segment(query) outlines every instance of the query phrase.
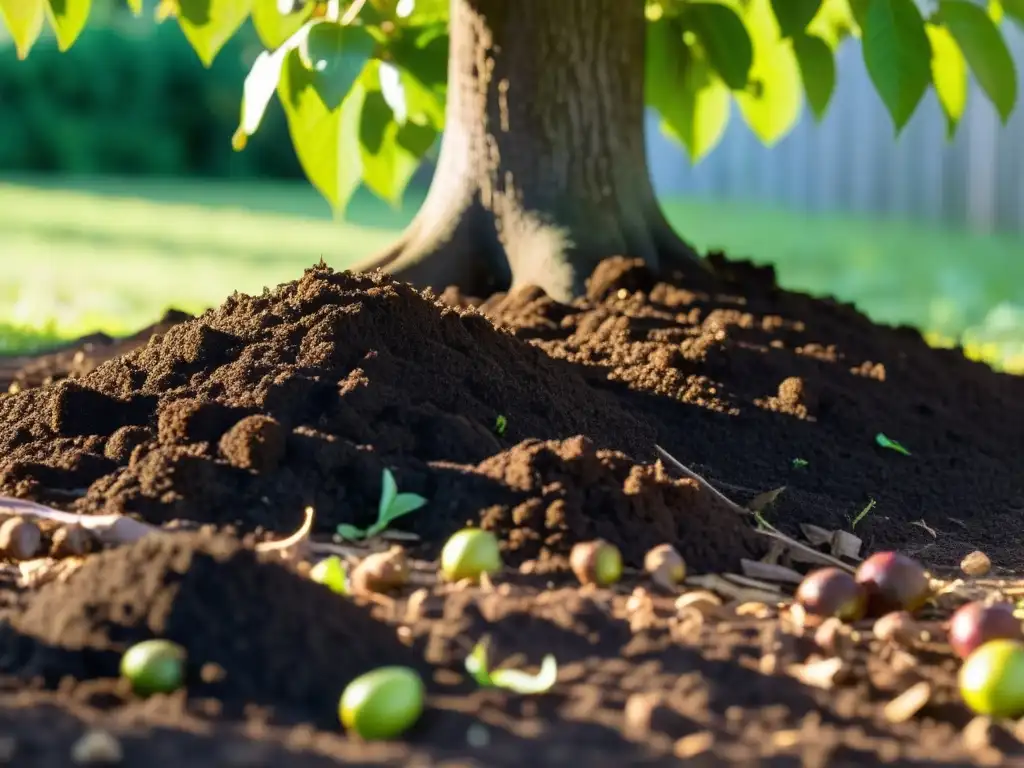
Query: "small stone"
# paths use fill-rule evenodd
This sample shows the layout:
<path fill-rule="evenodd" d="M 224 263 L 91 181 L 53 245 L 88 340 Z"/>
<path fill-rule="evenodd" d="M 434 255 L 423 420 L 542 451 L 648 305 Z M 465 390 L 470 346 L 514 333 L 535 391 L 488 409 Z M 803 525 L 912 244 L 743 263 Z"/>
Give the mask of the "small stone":
<path fill-rule="evenodd" d="M 991 570 L 991 562 L 988 556 L 984 552 L 978 551 L 974 551 L 964 557 L 960 565 L 962 571 L 966 576 L 977 578 L 985 575 Z"/>
<path fill-rule="evenodd" d="M 739 604 L 735 609 L 736 616 L 749 617 L 759 619 L 765 619 L 774 615 L 774 609 L 763 602 L 757 601 L 749 601 Z"/>
<path fill-rule="evenodd" d="M 59 527 L 52 535 L 50 552 L 51 556 L 58 558 L 81 556 L 91 551 L 94 539 L 91 533 L 81 525 L 73 524 Z"/>
<path fill-rule="evenodd" d="M 845 644 L 844 640 L 848 639 L 843 622 L 838 617 L 827 617 L 814 632 L 814 642 L 821 650 L 831 655 L 839 654 Z"/>
<path fill-rule="evenodd" d="M 215 663 L 207 662 L 202 665 L 199 672 L 200 679 L 203 683 L 212 684 L 219 682 L 225 679 L 227 674 L 223 667 Z"/>
<path fill-rule="evenodd" d="M 19 561 L 32 559 L 37 553 L 40 547 L 42 539 L 41 531 L 36 523 L 22 517 L 16 516 L 5 519 L 0 526 L 0 551 L 6 556 Z"/>
<path fill-rule="evenodd" d="M 352 570 L 350 578 L 351 589 L 354 594 L 384 593 L 396 590 L 408 583 L 409 571 L 406 554 L 403 547 L 396 545 L 386 551 L 374 553 L 367 556 Z"/>
<path fill-rule="evenodd" d="M 908 611 L 895 611 L 884 615 L 874 622 L 872 631 L 875 637 L 884 642 L 908 643 L 914 640 L 920 633 L 920 627 Z"/>
<path fill-rule="evenodd" d="M 624 709 L 624 735 L 631 740 L 640 741 L 645 741 L 651 731 L 655 710 L 664 704 L 664 699 L 662 695 L 657 693 L 637 693 L 632 695 L 627 699 Z"/>
<path fill-rule="evenodd" d="M 673 746 L 673 753 L 675 757 L 682 759 L 689 759 L 709 751 L 714 747 L 714 734 L 709 731 L 700 731 L 681 738 L 676 741 Z"/>
<path fill-rule="evenodd" d="M 473 723 L 468 728 L 466 732 L 466 741 L 467 745 L 473 748 L 480 749 L 487 747 L 491 741 L 490 732 L 487 727 L 479 723 Z"/>
<path fill-rule="evenodd" d="M 123 752 L 121 744 L 113 735 L 106 731 L 95 729 L 87 732 L 73 744 L 71 751 L 71 758 L 74 763 L 83 765 L 114 764 L 120 763 L 123 758 Z"/>

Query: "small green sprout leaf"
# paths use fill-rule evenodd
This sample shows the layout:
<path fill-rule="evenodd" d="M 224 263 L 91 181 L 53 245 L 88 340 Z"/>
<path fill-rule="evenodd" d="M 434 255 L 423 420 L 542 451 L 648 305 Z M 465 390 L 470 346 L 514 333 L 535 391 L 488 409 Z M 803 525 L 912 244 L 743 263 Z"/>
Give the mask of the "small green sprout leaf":
<path fill-rule="evenodd" d="M 878 433 L 875 437 L 876 444 L 883 448 L 892 450 L 907 456 L 911 455 L 910 451 L 898 442 L 889 438 L 883 433 Z"/>
<path fill-rule="evenodd" d="M 507 427 L 507 418 L 503 415 L 498 415 L 495 422 L 494 429 L 499 436 L 503 436 L 505 434 Z"/>
<path fill-rule="evenodd" d="M 794 458 L 792 461 L 792 467 L 795 469 L 801 469 L 805 468 L 810 464 L 807 460 L 800 458 Z"/>
<path fill-rule="evenodd" d="M 391 471 L 385 468 L 382 477 L 382 490 L 378 508 L 378 520 L 366 530 L 347 524 L 339 525 L 336 532 L 342 539 L 355 540 L 372 538 L 383 532 L 393 521 L 422 507 L 427 503 L 427 499 L 414 493 L 398 493 L 396 481 Z"/>
<path fill-rule="evenodd" d="M 489 670 L 488 655 L 488 638 L 483 638 L 473 649 L 465 661 L 466 670 L 481 687 L 495 687 L 509 690 L 522 695 L 540 694 L 549 691 L 557 681 L 557 663 L 554 655 L 548 654 L 543 658 L 540 670 L 537 674 L 531 674 L 520 670 L 508 669 Z"/>
<path fill-rule="evenodd" d="M 868 504 L 855 516 L 851 522 L 851 529 L 854 529 L 859 522 L 867 516 L 876 505 L 876 501 L 874 499 L 870 499 Z"/>
<path fill-rule="evenodd" d="M 312 580 L 325 586 L 338 595 L 347 595 L 346 574 L 344 565 L 338 556 L 331 556 L 315 564 L 310 570 L 309 575 Z"/>

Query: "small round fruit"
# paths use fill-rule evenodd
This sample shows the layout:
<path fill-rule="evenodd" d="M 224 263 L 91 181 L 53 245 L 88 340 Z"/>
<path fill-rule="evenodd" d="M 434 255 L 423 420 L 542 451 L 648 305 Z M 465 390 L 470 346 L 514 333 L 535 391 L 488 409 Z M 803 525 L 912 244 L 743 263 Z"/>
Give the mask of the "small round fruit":
<path fill-rule="evenodd" d="M 465 528 L 453 534 L 444 545 L 441 555 L 441 571 L 445 578 L 453 582 L 465 579 L 478 580 L 482 574 L 494 574 L 499 572 L 503 566 L 498 539 L 491 532 L 476 528 Z"/>
<path fill-rule="evenodd" d="M 826 617 L 835 617 L 846 622 L 857 621 L 864 616 L 867 605 L 867 593 L 863 586 L 858 584 L 852 575 L 836 567 L 828 567 L 813 571 L 804 578 L 796 592 L 796 601 L 810 614 Z"/>
<path fill-rule="evenodd" d="M 606 541 L 600 540 L 576 544 L 570 554 L 570 567 L 582 584 L 595 584 L 601 586 L 607 586 L 618 582 L 621 577 L 623 567 L 621 554 L 618 548 Z"/>
<path fill-rule="evenodd" d="M 121 660 L 121 674 L 130 682 L 135 693 L 146 696 L 157 693 L 171 693 L 183 685 L 186 654 L 184 649 L 175 643 L 162 639 L 152 639 L 136 644 L 127 650 Z"/>
<path fill-rule="evenodd" d="M 1024 713 L 1024 643 L 1006 639 L 996 639 L 981 645 L 968 657 L 961 668 L 959 679 L 961 695 L 967 705 L 977 714 L 995 717 L 1016 717 Z"/>
<path fill-rule="evenodd" d="M 1008 603 L 996 603 L 987 605 L 979 600 L 962 606 L 954 613 L 949 622 L 948 640 L 956 655 L 963 659 L 969 656 L 975 649 L 988 642 L 997 639 L 1024 640 L 1021 621 L 1014 616 L 1014 606 Z"/>
<path fill-rule="evenodd" d="M 904 610 L 912 613 L 923 605 L 931 595 L 929 576 L 917 561 L 897 552 L 881 552 L 873 555 L 861 563 L 856 572 L 855 579 L 866 588 L 868 596 L 868 613 L 872 616 L 880 616 L 890 612 Z"/>
<path fill-rule="evenodd" d="M 339 718 L 344 728 L 367 740 L 382 740 L 395 738 L 412 726 L 422 714 L 425 694 L 425 687 L 419 675 L 410 668 L 395 666 L 377 668 L 362 675 L 351 682 L 342 694 L 339 704 Z"/>

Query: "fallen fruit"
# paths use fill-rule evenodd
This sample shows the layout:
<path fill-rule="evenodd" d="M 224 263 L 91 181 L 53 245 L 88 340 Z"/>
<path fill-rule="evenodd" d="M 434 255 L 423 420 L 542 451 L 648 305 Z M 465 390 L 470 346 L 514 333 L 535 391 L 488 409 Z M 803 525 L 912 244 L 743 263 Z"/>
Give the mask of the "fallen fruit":
<path fill-rule="evenodd" d="M 327 587 L 337 594 L 343 595 L 347 593 L 345 567 L 341 560 L 336 556 L 331 556 L 316 563 L 310 570 L 309 575 L 310 579 Z"/>
<path fill-rule="evenodd" d="M 999 639 L 1024 640 L 1021 621 L 1014 616 L 1014 606 L 1009 603 L 987 604 L 977 601 L 962 606 L 954 613 L 949 622 L 948 640 L 956 655 L 963 659 L 967 658 L 975 649 L 990 641 Z"/>
<path fill-rule="evenodd" d="M 997 639 L 981 645 L 967 658 L 961 669 L 959 679 L 961 695 L 967 705 L 977 714 L 995 717 L 1014 717 L 1024 714 L 1024 643 L 1015 640 Z"/>
<path fill-rule="evenodd" d="M 685 580 L 687 572 L 686 563 L 677 550 L 669 544 L 661 544 L 648 551 L 644 560 L 644 568 L 651 576 L 655 584 L 667 590 L 671 591 Z"/>
<path fill-rule="evenodd" d="M 405 667 L 391 666 L 376 669 L 362 675 L 351 682 L 342 694 L 339 705 L 339 718 L 344 727 L 366 740 L 377 740 L 394 738 L 404 732 L 416 722 L 422 713 L 425 694 L 425 687 L 420 677 L 414 670 Z"/>
<path fill-rule="evenodd" d="M 351 587 L 354 594 L 384 593 L 398 589 L 408 583 L 409 572 L 406 554 L 403 547 L 396 545 L 386 551 L 374 553 L 367 556 L 353 569 L 351 576 Z"/>
<path fill-rule="evenodd" d="M 170 693 L 182 686 L 184 679 L 185 651 L 180 645 L 164 639 L 153 639 L 138 643 L 127 650 L 121 660 L 121 674 L 130 682 L 135 693 L 139 695 L 146 696 L 156 693 Z"/>
<path fill-rule="evenodd" d="M 622 574 L 622 557 L 618 548 L 606 541 L 600 539 L 594 541 L 576 544 L 570 554 L 570 567 L 582 584 L 596 584 L 600 586 L 607 586 L 618 582 Z"/>
<path fill-rule="evenodd" d="M 457 532 L 445 543 L 441 555 L 441 572 L 446 579 L 453 582 L 465 579 L 478 580 L 482 574 L 493 574 L 499 572 L 503 566 L 498 540 L 491 532 L 475 528 L 467 528 Z"/>
<path fill-rule="evenodd" d="M 867 606 L 867 591 L 852 575 L 836 567 L 828 567 L 813 571 L 804 578 L 796 592 L 796 601 L 810 614 L 826 617 L 834 617 L 846 622 L 857 621 L 864 616 Z"/>
<path fill-rule="evenodd" d="M 912 613 L 923 605 L 931 595 L 929 576 L 917 561 L 897 552 L 881 552 L 873 555 L 861 563 L 856 572 L 855 579 L 866 588 L 868 597 L 867 613 L 872 616 L 880 616 L 890 612 L 904 610 Z"/>

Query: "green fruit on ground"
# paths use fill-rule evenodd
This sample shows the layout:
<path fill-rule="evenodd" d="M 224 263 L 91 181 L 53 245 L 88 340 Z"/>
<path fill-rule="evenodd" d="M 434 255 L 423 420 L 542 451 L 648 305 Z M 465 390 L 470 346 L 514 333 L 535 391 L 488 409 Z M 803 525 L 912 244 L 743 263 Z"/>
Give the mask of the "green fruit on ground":
<path fill-rule="evenodd" d="M 444 545 L 441 555 L 441 572 L 448 581 L 459 581 L 465 579 L 477 580 L 483 574 L 493 574 L 499 572 L 503 566 L 498 539 L 491 532 L 475 528 L 468 528 L 456 532 Z"/>
<path fill-rule="evenodd" d="M 1015 640 L 997 639 L 981 645 L 968 656 L 961 669 L 959 679 L 961 694 L 965 702 L 975 713 L 995 717 L 1016 717 L 1024 714 L 1024 643 Z"/>
<path fill-rule="evenodd" d="M 184 669 L 186 654 L 182 647 L 170 641 L 161 639 L 153 639 L 138 643 L 127 650 L 121 660 L 121 674 L 130 682 L 135 693 L 145 696 L 157 693 L 170 693 L 180 688 L 184 681 Z"/>
<path fill-rule="evenodd" d="M 347 730 L 366 740 L 383 740 L 395 738 L 403 733 L 417 721 L 422 713 L 425 695 L 425 687 L 420 677 L 414 670 L 404 667 L 391 666 L 379 668 L 358 677 L 349 684 L 342 695 L 339 705 L 339 717 L 342 724 Z"/>

